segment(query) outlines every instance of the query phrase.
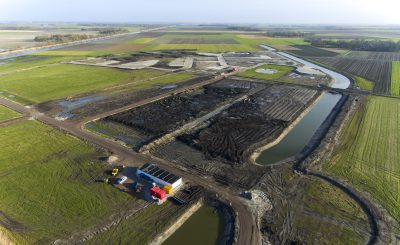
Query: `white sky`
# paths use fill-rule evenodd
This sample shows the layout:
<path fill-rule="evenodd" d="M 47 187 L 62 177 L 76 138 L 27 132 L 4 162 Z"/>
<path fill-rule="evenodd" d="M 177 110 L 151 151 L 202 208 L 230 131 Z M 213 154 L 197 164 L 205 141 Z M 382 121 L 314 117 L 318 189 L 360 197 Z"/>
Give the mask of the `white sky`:
<path fill-rule="evenodd" d="M 212 22 L 235 23 L 271 23 L 326 24 L 400 24 L 400 0 L 264 0 L 130 0 L 8 0 L 0 0 L 0 21 L 82 21 L 105 22 Z"/>

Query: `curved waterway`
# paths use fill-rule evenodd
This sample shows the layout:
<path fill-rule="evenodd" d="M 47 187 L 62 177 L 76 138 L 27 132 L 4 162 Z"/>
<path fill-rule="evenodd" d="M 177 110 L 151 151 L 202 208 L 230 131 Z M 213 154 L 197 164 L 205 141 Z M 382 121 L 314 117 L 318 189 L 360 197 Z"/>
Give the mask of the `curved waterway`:
<path fill-rule="evenodd" d="M 341 95 L 338 94 L 324 93 L 310 109 L 307 113 L 290 131 L 279 143 L 267 149 L 260 154 L 256 160 L 256 163 L 263 165 L 273 164 L 293 156 L 300 153 L 327 117 L 340 99 Z M 350 80 L 346 77 L 336 72 L 312 63 L 283 52 L 278 52 L 280 55 L 293 60 L 310 67 L 320 70 L 329 75 L 334 79 L 330 86 L 333 88 L 339 88 L 344 89 L 348 88 L 350 84 Z"/>
<path fill-rule="evenodd" d="M 167 239 L 163 244 L 164 245 L 191 244 L 189 245 L 211 245 L 218 244 L 221 239 L 221 234 L 223 234 L 224 228 L 224 220 L 220 212 L 215 212 L 215 208 L 208 206 L 203 206 L 186 221 L 183 226 L 182 226 Z"/>

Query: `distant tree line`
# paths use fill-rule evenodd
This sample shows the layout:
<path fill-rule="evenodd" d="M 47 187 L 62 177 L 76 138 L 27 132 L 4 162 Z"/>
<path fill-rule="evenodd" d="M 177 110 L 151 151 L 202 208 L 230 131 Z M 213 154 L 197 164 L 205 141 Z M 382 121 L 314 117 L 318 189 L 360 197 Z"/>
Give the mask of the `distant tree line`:
<path fill-rule="evenodd" d="M 34 39 L 35 42 L 42 42 L 57 43 L 61 43 L 70 42 L 88 39 L 100 36 L 105 36 L 119 34 L 129 32 L 127 29 L 117 28 L 92 28 L 84 29 L 83 27 L 82 31 L 97 31 L 99 35 L 79 34 L 62 34 L 46 35 L 36 36 Z"/>
<path fill-rule="evenodd" d="M 76 41 L 93 38 L 95 37 L 94 35 L 80 34 L 57 34 L 53 35 L 48 35 L 36 36 L 34 39 L 35 42 L 43 42 L 60 43 Z"/>
<path fill-rule="evenodd" d="M 261 31 L 261 29 L 251 27 L 243 26 L 229 26 L 225 29 L 235 31 L 255 32 Z"/>
<path fill-rule="evenodd" d="M 105 28 L 96 27 L 92 28 L 83 28 L 80 30 L 85 31 L 96 31 L 101 35 L 111 35 L 125 33 L 129 32 L 129 30 L 122 28 Z"/>
<path fill-rule="evenodd" d="M 309 32 L 303 32 L 285 31 L 271 31 L 266 33 L 266 36 L 273 37 L 282 37 L 293 38 L 295 37 L 302 38 L 308 37 L 314 34 L 311 33 Z"/>
<path fill-rule="evenodd" d="M 390 52 L 395 52 L 400 51 L 400 42 L 389 41 L 381 40 L 374 40 L 356 39 L 349 41 L 343 40 L 339 40 L 319 39 L 316 38 L 308 40 L 312 45 L 317 47 L 332 48 L 339 48 L 358 51 L 367 51 Z"/>

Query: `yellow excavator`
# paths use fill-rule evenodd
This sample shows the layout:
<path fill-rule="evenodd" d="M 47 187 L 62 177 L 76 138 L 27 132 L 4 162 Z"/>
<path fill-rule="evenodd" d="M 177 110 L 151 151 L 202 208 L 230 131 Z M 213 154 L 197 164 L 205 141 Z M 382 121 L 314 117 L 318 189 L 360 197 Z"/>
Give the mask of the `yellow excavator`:
<path fill-rule="evenodd" d="M 119 171 L 119 169 L 117 168 L 113 168 L 112 171 L 112 176 L 114 176 L 114 177 L 118 175 Z"/>

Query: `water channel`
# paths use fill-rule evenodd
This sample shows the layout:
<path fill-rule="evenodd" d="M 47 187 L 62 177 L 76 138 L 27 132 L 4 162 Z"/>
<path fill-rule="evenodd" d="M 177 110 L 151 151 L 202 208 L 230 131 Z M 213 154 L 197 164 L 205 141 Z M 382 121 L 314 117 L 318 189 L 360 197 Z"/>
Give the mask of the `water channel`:
<path fill-rule="evenodd" d="M 186 221 L 183 226 L 179 228 L 176 232 L 163 243 L 163 245 L 175 245 L 179 244 L 202 245 L 210 245 L 217 244 L 220 240 L 220 234 L 222 234 L 224 229 L 224 220 L 220 212 L 216 212 L 214 208 L 210 206 L 203 206 Z"/>
<path fill-rule="evenodd" d="M 300 153 L 323 122 L 325 120 L 341 97 L 341 95 L 328 93 L 324 93 L 316 103 L 312 106 L 308 112 L 292 129 L 278 144 L 262 152 L 255 161 L 259 164 L 264 165 L 272 164 L 293 156 Z M 346 77 L 338 73 L 286 53 L 282 52 L 278 52 L 278 54 L 309 67 L 320 70 L 329 75 L 334 79 L 330 86 L 333 88 L 340 88 L 344 89 L 350 86 L 350 80 Z"/>

